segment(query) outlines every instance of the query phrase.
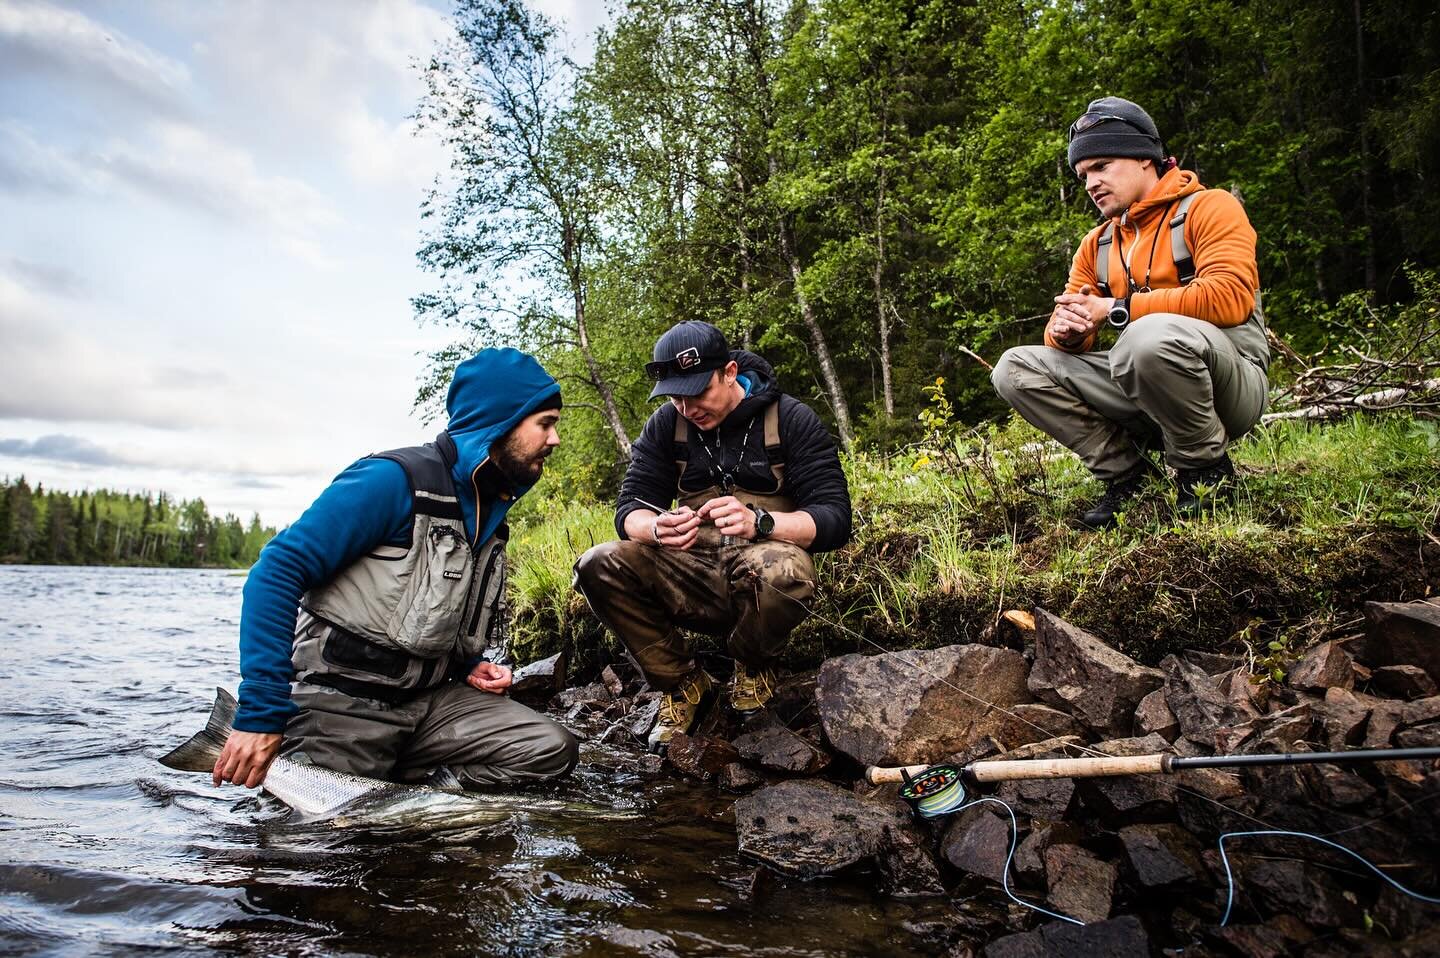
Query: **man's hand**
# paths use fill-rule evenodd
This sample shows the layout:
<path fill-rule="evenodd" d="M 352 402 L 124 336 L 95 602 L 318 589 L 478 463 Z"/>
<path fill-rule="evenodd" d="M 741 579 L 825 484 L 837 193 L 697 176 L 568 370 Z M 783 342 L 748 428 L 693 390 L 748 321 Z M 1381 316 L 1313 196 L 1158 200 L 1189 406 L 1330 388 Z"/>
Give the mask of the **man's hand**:
<path fill-rule="evenodd" d="M 514 679 L 511 668 L 486 661 L 482 661 L 474 666 L 466 678 L 466 683 L 479 690 L 496 694 L 503 694 L 511 685 Z"/>
<path fill-rule="evenodd" d="M 1066 293 L 1055 297 L 1055 305 L 1050 322 L 1049 332 L 1052 339 L 1067 346 L 1079 346 L 1104 322 L 1115 302 L 1114 298 L 1096 296 L 1090 285 L 1085 285 L 1076 293 Z"/>
<path fill-rule="evenodd" d="M 656 516 L 652 521 L 650 538 L 652 543 L 668 548 L 687 550 L 693 546 L 698 536 L 698 531 L 702 521 L 701 515 L 686 505 L 675 510 Z"/>
<path fill-rule="evenodd" d="M 230 782 L 250 788 L 258 787 L 262 782 L 280 748 L 283 736 L 279 733 L 257 733 L 232 730 L 215 765 L 212 775 L 213 784 L 218 786 L 224 782 Z"/>
<path fill-rule="evenodd" d="M 752 540 L 755 538 L 755 513 L 751 508 L 733 496 L 724 496 L 709 500 L 701 506 L 697 515 L 703 520 L 713 523 L 722 535 Z"/>

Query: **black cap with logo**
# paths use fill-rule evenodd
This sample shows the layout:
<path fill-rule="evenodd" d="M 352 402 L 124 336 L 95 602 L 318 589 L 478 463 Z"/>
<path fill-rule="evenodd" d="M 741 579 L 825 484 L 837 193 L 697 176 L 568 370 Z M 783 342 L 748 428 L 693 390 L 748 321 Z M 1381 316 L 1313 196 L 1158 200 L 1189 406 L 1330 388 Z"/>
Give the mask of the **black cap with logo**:
<path fill-rule="evenodd" d="M 651 399 L 666 396 L 694 397 L 705 390 L 714 370 L 722 368 L 731 360 L 728 343 L 724 334 L 712 324 L 693 320 L 679 323 L 662 335 L 654 347 L 654 361 L 645 365 L 646 375 L 656 384 L 650 395 Z"/>

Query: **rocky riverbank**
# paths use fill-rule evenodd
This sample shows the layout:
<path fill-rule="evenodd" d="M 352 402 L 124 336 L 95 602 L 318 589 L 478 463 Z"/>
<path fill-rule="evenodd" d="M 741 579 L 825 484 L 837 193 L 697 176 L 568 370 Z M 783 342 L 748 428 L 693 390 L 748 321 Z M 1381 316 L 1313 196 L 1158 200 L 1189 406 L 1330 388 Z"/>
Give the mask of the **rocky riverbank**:
<path fill-rule="evenodd" d="M 677 737 L 664 758 L 644 753 L 643 743 L 659 699 L 623 664 L 606 665 L 594 683 L 563 689 L 563 655 L 517 672 L 516 695 L 545 699 L 581 734 L 634 747 L 635 769 L 647 775 L 679 774 L 714 784 L 718 801 L 732 801 L 739 849 L 758 863 L 752 893 L 761 897 L 771 882 L 858 875 L 886 896 L 947 898 L 946 916 L 927 929 L 940 953 L 989 956 L 1186 954 L 1259 956 L 1440 953 L 1440 908 L 1405 898 L 1350 857 L 1314 842 L 1277 837 L 1229 839 L 1226 847 L 1236 880 L 1235 912 L 1227 926 L 1218 924 L 1226 904 L 1225 868 L 1215 842 L 1222 833 L 1260 829 L 1298 830 L 1331 837 L 1415 890 L 1435 892 L 1440 873 L 1440 764 L 1416 761 L 1187 770 L 1171 775 L 1005 782 L 988 794 L 1012 808 L 1019 828 L 1009 883 L 1024 898 L 1085 922 L 1083 927 L 1051 919 L 1008 900 L 999 888 L 1011 843 L 1010 817 L 989 801 L 940 819 L 918 819 L 891 786 L 866 785 L 865 766 L 1167 752 L 1186 756 L 1440 746 L 1440 603 L 1366 603 L 1362 629 L 1316 646 L 1287 666 L 1187 650 L 1145 667 L 1045 609 L 1009 615 L 987 645 L 969 644 L 875 655 L 844 654 L 784 681 L 770 709 L 742 723 L 725 707 L 712 708 L 691 735 Z"/>

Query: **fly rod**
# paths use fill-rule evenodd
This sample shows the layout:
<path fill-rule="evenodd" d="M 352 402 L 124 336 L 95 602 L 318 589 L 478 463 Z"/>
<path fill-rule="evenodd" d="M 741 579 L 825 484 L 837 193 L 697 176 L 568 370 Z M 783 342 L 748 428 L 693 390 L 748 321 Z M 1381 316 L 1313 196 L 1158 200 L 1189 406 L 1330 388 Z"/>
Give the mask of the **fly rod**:
<path fill-rule="evenodd" d="M 1168 774 L 1195 768 L 1243 767 L 1332 763 L 1350 763 L 1418 759 L 1440 759 L 1440 747 L 1351 750 L 1335 752 L 1314 752 L 1184 757 L 1166 753 L 1135 756 L 1112 756 L 1085 758 L 977 761 L 963 767 L 951 765 L 889 767 L 873 766 L 866 769 L 866 780 L 871 784 L 902 783 L 901 794 L 922 816 L 933 817 L 949 813 L 965 803 L 967 789 L 984 784 L 1007 781 L 1062 778 L 1110 777 L 1133 775 Z"/>

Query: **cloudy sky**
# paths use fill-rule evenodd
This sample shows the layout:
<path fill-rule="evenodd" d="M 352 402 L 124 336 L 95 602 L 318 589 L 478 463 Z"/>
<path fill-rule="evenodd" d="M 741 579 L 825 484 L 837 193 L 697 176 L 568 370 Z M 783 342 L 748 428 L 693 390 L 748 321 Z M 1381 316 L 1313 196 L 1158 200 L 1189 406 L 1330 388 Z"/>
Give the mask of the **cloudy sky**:
<path fill-rule="evenodd" d="M 117 0 L 83 3 L 0 0 L 0 475 L 69 490 L 104 487 L 203 498 L 212 511 L 289 523 L 339 469 L 366 452 L 427 440 L 438 427 L 410 414 L 423 352 L 443 343 L 443 333 L 416 326 L 408 299 L 430 283 L 416 265 L 420 201 L 448 160 L 435 142 L 415 135 L 409 119 L 423 87 L 415 66 L 448 31 L 448 2 L 411 0 Z M 565 24 L 580 59 L 604 11 L 599 0 L 545 0 L 534 5 Z"/>

